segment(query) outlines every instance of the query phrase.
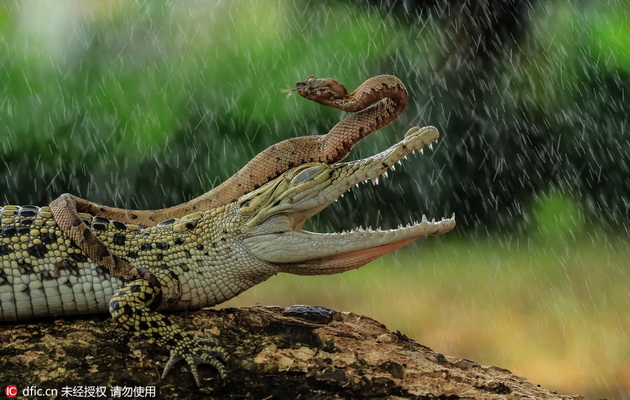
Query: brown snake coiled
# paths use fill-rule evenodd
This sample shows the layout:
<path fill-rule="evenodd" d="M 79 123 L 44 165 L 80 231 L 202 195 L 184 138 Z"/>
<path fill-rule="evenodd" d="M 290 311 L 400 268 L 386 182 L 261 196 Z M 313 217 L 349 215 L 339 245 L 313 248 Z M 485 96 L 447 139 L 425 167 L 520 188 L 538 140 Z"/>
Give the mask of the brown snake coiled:
<path fill-rule="evenodd" d="M 180 218 L 190 213 L 206 211 L 226 204 L 259 187 L 292 167 L 308 162 L 332 163 L 342 160 L 359 141 L 395 120 L 407 107 L 408 95 L 405 86 L 397 77 L 390 75 L 378 75 L 367 80 L 350 94 L 341 83 L 331 79 L 310 77 L 305 81 L 297 83 L 294 91 L 306 98 L 328 106 L 355 113 L 342 120 L 325 135 L 315 135 L 292 138 L 271 146 L 257 155 L 238 172 L 221 184 L 203 195 L 184 203 L 168 208 L 156 210 L 130 210 L 100 205 L 72 195 L 65 194 L 50 205 L 54 215 L 60 215 L 64 212 L 82 212 L 144 227 L 153 226 L 162 221 L 174 218 Z M 66 209 L 67 199 L 76 205 L 76 211 Z"/>

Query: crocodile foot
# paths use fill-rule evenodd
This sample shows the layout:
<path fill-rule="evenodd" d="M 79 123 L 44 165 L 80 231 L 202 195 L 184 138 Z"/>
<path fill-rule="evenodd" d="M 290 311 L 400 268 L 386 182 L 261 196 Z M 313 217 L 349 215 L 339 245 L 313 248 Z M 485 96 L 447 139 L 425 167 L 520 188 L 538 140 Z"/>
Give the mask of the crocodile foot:
<path fill-rule="evenodd" d="M 208 341 L 193 341 L 197 344 L 190 347 L 186 346 L 182 348 L 172 349 L 170 352 L 170 357 L 165 366 L 161 378 L 164 379 L 175 364 L 183 359 L 189 366 L 197 386 L 200 387 L 201 383 L 197 366 L 203 364 L 207 364 L 215 368 L 219 376 L 220 380 L 225 380 L 227 376 L 225 365 L 228 358 L 227 353 L 221 348 Z"/>

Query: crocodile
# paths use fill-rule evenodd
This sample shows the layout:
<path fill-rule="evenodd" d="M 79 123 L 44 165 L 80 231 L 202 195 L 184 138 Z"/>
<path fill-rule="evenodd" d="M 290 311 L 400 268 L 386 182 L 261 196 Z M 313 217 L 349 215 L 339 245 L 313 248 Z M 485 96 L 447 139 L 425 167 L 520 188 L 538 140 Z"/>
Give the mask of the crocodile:
<path fill-rule="evenodd" d="M 304 275 L 333 274 L 354 269 L 420 238 L 446 233 L 455 227 L 455 217 L 429 221 L 424 215 L 421 220 L 395 229 L 359 229 L 338 233 L 316 233 L 303 230 L 304 223 L 361 182 L 376 182 L 406 156 L 435 142 L 440 134 L 432 127 L 409 129 L 402 140 L 379 154 L 355 161 L 330 163 L 310 162 L 289 169 L 276 178 L 220 207 L 163 221 L 149 228 L 85 213 L 77 213 L 78 219 L 70 222 L 71 226 L 87 226 L 83 233 L 106 246 L 116 268 L 106 268 L 84 252 L 59 224 L 49 206 L 5 206 L 0 208 L 0 321 L 19 321 L 42 317 L 105 313 L 109 312 L 116 323 L 124 329 L 143 335 L 171 352 L 161 377 L 166 376 L 175 363 L 183 359 L 189 366 L 196 384 L 202 386 L 197 366 L 205 363 L 215 368 L 220 379 L 226 379 L 227 353 L 210 340 L 201 340 L 185 332 L 162 312 L 196 309 L 220 304 L 280 272 Z"/>

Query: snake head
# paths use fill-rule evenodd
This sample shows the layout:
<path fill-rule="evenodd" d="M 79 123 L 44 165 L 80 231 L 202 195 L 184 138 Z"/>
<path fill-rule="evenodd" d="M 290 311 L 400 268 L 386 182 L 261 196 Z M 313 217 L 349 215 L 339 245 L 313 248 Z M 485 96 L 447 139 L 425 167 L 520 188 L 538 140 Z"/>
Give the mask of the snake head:
<path fill-rule="evenodd" d="M 348 95 L 347 89 L 340 83 L 330 78 L 317 78 L 313 76 L 309 76 L 305 81 L 297 82 L 295 91 L 303 97 L 321 104 L 329 106 L 335 106 L 334 103 L 341 99 L 345 99 Z"/>

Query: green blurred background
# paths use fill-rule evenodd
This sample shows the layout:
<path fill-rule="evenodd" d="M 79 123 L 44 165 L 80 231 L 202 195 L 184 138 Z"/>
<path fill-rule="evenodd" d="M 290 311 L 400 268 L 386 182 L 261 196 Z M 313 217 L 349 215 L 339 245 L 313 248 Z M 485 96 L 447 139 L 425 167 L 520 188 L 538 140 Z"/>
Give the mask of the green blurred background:
<path fill-rule="evenodd" d="M 129 208 L 161 208 L 193 198 L 223 181 L 265 147 L 289 137 L 326 132 L 345 114 L 281 92 L 310 75 L 335 78 L 352 89 L 373 74 L 397 74 L 410 89 L 410 107 L 396 122 L 359 144 L 350 158 L 370 156 L 397 141 L 413 125 L 435 125 L 443 134 L 438 146 L 421 157 L 412 157 L 377 187 L 361 186 L 309 223 L 308 228 L 321 231 L 341 230 L 360 225 L 391 227 L 426 215 L 440 217 L 456 212 L 458 228 L 444 237 L 421 241 L 358 270 L 332 277 L 277 276 L 232 301 L 228 305 L 309 303 L 368 315 L 440 352 L 504 367 L 550 389 L 596 397 L 630 399 L 630 253 L 628 236 L 630 200 L 630 4 L 625 1 L 298 1 L 95 1 L 4 1 L 0 6 L 0 202 L 6 204 L 45 204 L 66 191 L 106 204 Z"/>

